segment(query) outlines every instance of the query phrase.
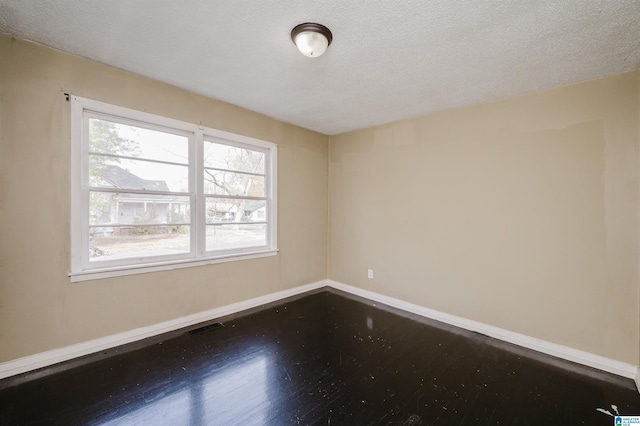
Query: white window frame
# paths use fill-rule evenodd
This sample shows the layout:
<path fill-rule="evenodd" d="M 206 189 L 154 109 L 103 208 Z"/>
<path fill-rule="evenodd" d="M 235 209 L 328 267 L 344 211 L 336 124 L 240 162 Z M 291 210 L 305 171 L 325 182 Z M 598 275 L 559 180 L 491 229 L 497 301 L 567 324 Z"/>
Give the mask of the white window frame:
<path fill-rule="evenodd" d="M 151 272 L 277 255 L 277 145 L 270 142 L 218 130 L 76 96 L 71 96 L 71 269 L 69 275 L 72 282 Z M 189 196 L 191 200 L 190 235 L 190 252 L 181 254 L 91 262 L 89 256 L 89 195 L 92 188 L 88 184 L 89 163 L 88 136 L 88 117 L 106 118 L 118 122 L 185 136 L 189 138 L 189 191 L 180 195 Z M 206 200 L 204 192 L 204 140 L 265 152 L 265 187 L 267 232 L 266 245 L 226 250 L 206 251 Z M 122 192 L 138 192 L 126 190 Z"/>

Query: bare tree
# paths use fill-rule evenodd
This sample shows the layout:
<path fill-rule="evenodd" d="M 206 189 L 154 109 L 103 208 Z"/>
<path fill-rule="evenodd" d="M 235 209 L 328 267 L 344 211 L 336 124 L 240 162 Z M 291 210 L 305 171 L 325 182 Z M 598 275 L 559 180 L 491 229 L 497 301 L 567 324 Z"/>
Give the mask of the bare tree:
<path fill-rule="evenodd" d="M 220 170 L 205 168 L 205 189 L 207 193 L 232 197 L 246 197 L 250 196 L 263 197 L 265 189 L 264 186 L 264 176 L 258 176 L 264 172 L 264 153 L 237 147 L 228 146 L 224 160 L 224 170 Z M 235 204 L 236 210 L 233 221 L 237 223 L 242 221 L 244 216 L 246 200 L 242 198 L 231 198 L 229 202 Z"/>

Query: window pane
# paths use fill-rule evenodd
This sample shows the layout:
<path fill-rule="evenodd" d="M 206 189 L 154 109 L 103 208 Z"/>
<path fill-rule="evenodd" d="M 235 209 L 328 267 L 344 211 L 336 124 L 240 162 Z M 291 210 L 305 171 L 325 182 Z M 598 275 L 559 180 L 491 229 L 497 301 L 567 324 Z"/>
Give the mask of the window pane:
<path fill-rule="evenodd" d="M 266 222 L 267 213 L 267 205 L 266 200 L 260 200 L 226 199 L 207 197 L 206 202 L 206 222 L 210 224 L 214 223 L 233 222 L 238 223 L 243 222 Z"/>
<path fill-rule="evenodd" d="M 264 176 L 258 176 L 239 173 L 219 171 L 208 169 L 204 169 L 204 190 L 205 194 L 220 195 L 240 196 L 265 197 L 265 180 Z"/>
<path fill-rule="evenodd" d="M 152 162 L 114 158 L 97 155 L 89 155 L 89 162 L 90 186 L 142 190 L 163 191 L 188 192 L 188 166 L 178 166 Z"/>
<path fill-rule="evenodd" d="M 186 225 L 178 225 L 174 226 L 130 226 L 90 227 L 89 258 L 91 262 L 130 258 L 181 254 L 190 252 L 190 227 Z"/>
<path fill-rule="evenodd" d="M 206 251 L 236 249 L 241 248 L 262 246 L 266 245 L 266 224 L 244 223 L 226 223 L 222 224 L 208 224 L 206 232 Z"/>
<path fill-rule="evenodd" d="M 190 201 L 189 197 L 180 196 L 121 193 L 112 193 L 91 191 L 89 202 L 89 217 L 90 225 L 103 225 L 110 224 L 117 225 L 138 224 L 177 224 L 190 222 Z"/>
<path fill-rule="evenodd" d="M 134 126 L 121 124 L 101 119 L 89 118 L 89 151 L 115 155 L 134 157 L 185 164 L 188 162 L 188 137 L 160 131 L 152 130 Z"/>
<path fill-rule="evenodd" d="M 265 174 L 265 154 L 262 152 L 216 143 L 208 141 L 204 141 L 204 166 L 214 168 L 239 171 L 261 174 Z"/>

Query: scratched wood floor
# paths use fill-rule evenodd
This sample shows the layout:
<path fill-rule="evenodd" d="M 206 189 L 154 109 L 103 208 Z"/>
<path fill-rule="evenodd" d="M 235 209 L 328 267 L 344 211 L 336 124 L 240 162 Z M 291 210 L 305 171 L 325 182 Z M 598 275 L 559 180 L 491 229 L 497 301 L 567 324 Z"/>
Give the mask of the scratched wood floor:
<path fill-rule="evenodd" d="M 319 292 L 182 330 L 21 376 L 0 381 L 0 425 L 54 424 L 59 425 L 438 425 L 613 425 L 613 418 L 604 412 L 640 415 L 640 397 L 632 381 L 547 356 L 331 290 Z"/>

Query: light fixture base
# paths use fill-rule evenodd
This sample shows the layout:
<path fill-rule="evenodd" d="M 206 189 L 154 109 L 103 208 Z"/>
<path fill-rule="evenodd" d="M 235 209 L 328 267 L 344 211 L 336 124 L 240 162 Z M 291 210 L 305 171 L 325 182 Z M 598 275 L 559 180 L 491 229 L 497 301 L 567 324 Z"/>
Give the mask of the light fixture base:
<path fill-rule="evenodd" d="M 317 57 L 323 54 L 332 41 L 332 33 L 326 26 L 315 23 L 302 23 L 293 28 L 291 32 L 291 39 L 301 53 L 308 57 Z"/>

